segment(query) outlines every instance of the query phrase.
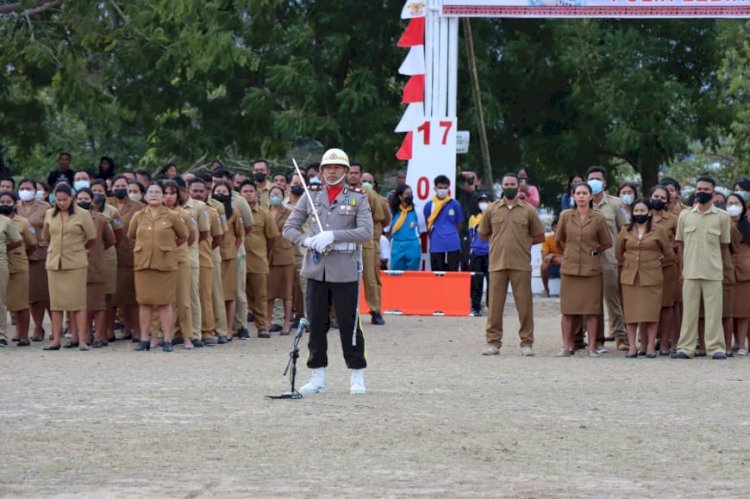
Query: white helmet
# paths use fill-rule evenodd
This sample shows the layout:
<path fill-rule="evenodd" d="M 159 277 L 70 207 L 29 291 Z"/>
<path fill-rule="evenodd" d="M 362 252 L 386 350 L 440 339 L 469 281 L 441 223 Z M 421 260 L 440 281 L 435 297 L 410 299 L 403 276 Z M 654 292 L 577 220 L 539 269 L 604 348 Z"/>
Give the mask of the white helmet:
<path fill-rule="evenodd" d="M 343 150 L 335 148 L 327 150 L 324 154 L 320 163 L 321 168 L 327 165 L 341 165 L 350 168 L 350 165 L 348 156 Z"/>

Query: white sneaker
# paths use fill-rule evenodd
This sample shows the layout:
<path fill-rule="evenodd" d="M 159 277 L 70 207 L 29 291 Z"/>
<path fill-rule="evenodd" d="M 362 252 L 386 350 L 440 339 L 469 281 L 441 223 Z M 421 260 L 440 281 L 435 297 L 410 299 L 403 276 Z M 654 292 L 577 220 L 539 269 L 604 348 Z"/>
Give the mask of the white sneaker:
<path fill-rule="evenodd" d="M 595 351 L 597 354 L 601 354 L 608 353 L 608 349 L 605 346 L 601 345 L 602 346 L 597 346 Z"/>
<path fill-rule="evenodd" d="M 530 357 L 535 355 L 533 351 L 532 347 L 528 346 L 524 346 L 523 348 L 522 346 L 522 355 L 525 356 Z"/>
<path fill-rule="evenodd" d="M 748 354 L 747 350 L 743 349 L 740 349 L 735 353 L 739 356 L 747 356 Z"/>
<path fill-rule="evenodd" d="M 351 369 L 350 388 L 350 393 L 353 395 L 362 395 L 366 392 L 365 388 L 364 379 L 364 369 Z"/>
<path fill-rule="evenodd" d="M 301 387 L 299 391 L 302 395 L 307 394 L 320 393 L 325 391 L 325 368 L 316 368 L 312 370 L 312 376 L 309 382 Z"/>
<path fill-rule="evenodd" d="M 497 347 L 492 345 L 489 345 L 482 351 L 482 355 L 499 355 L 501 351 Z"/>

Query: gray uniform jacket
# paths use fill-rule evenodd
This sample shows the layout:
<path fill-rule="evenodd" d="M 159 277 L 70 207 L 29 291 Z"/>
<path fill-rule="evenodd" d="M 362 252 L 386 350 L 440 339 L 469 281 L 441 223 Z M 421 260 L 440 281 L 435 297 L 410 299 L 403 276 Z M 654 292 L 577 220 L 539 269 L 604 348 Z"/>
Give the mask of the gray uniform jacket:
<path fill-rule="evenodd" d="M 365 192 L 360 189 L 351 189 L 345 186 L 333 202 L 329 203 L 327 189 L 323 187 L 311 186 L 310 191 L 312 202 L 305 195 L 298 201 L 283 228 L 283 236 L 298 245 L 302 244 L 306 237 L 310 237 L 303 232 L 302 228 L 307 220 L 313 236 L 320 232 L 313 213 L 313 206 L 317 212 L 324 231 L 333 231 L 334 237 L 334 245 L 332 250 L 326 254 L 317 254 L 313 259 L 313 251 L 308 249 L 303 262 L 301 275 L 309 279 L 326 282 L 358 282 L 358 261 L 360 257 L 357 245 L 373 238 L 373 224 L 371 212 Z"/>

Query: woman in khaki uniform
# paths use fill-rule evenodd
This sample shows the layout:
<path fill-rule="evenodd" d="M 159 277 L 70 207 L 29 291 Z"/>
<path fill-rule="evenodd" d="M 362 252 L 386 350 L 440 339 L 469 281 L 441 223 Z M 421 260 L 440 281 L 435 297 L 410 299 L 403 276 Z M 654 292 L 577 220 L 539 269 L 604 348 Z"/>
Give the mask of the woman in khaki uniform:
<path fill-rule="evenodd" d="M 637 334 L 640 329 L 642 347 L 647 358 L 656 358 L 655 344 L 658 322 L 661 314 L 663 294 L 663 262 L 673 262 L 673 249 L 666 232 L 651 220 L 651 206 L 646 199 L 636 199 L 632 206 L 632 219 L 628 226 L 622 228 L 618 237 L 615 254 L 620 267 L 620 280 L 624 309 L 624 320 L 626 324 L 629 348 L 627 358 L 637 358 L 636 342 Z"/>
<path fill-rule="evenodd" d="M 666 233 L 672 247 L 672 258 L 662 260 L 663 285 L 662 290 L 662 305 L 657 334 L 660 334 L 660 356 L 668 356 L 672 350 L 676 351 L 680 328 L 677 307 L 681 294 L 678 262 L 679 258 L 678 249 L 675 238 L 677 223 L 677 216 L 668 211 L 667 207 L 670 194 L 664 185 L 657 185 L 650 190 L 650 202 L 652 210 L 652 223 L 662 228 Z"/>
<path fill-rule="evenodd" d="M 213 185 L 212 198 L 224 207 L 227 227 L 219 247 L 219 251 L 221 258 L 221 273 L 224 302 L 228 321 L 232 321 L 235 315 L 238 275 L 238 264 L 237 255 L 239 247 L 243 243 L 245 232 L 239 211 L 235 209 L 232 203 L 232 187 L 228 182 L 216 180 Z M 233 328 L 228 326 L 227 332 L 230 339 L 233 335 Z"/>
<path fill-rule="evenodd" d="M 295 252 L 294 243 L 283 237 L 278 237 L 270 241 L 269 254 L 269 275 L 267 283 L 268 317 L 272 317 L 274 304 L 276 299 L 283 300 L 284 315 L 281 335 L 286 335 L 290 333 L 291 324 L 295 269 Z M 292 211 L 282 206 L 284 192 L 278 187 L 273 187 L 269 193 L 270 211 L 280 234 L 291 212 Z"/>
<path fill-rule="evenodd" d="M 727 211 L 732 219 L 733 224 L 740 236 L 740 240 L 732 256 L 735 270 L 736 281 L 733 288 L 732 313 L 734 320 L 734 333 L 738 356 L 746 356 L 748 352 L 748 341 L 750 322 L 750 221 L 747 216 L 747 208 L 743 197 L 735 192 L 727 196 Z M 731 349 L 730 344 L 727 344 L 727 350 Z"/>
<path fill-rule="evenodd" d="M 44 350 L 60 350 L 64 310 L 69 312 L 71 323 L 75 322 L 78 331 L 84 331 L 86 319 L 86 286 L 88 259 L 86 250 L 93 245 L 96 235 L 94 223 L 89 213 L 84 210 L 76 208 L 71 187 L 65 184 L 58 184 L 55 188 L 55 206 L 46 213 L 43 234 L 43 239 L 49 242 L 46 264 L 49 285 L 53 340 Z M 80 342 L 80 350 L 88 350 L 88 345 L 84 342 Z"/>
<path fill-rule="evenodd" d="M 16 332 L 19 340 L 17 346 L 22 347 L 29 346 L 30 342 L 28 337 L 30 321 L 29 302 L 29 264 L 28 255 L 33 252 L 37 244 L 37 240 L 34 228 L 30 225 L 29 221 L 15 213 L 16 201 L 15 195 L 9 192 L 5 192 L 0 195 L 0 215 L 9 216 L 23 240 L 23 244 L 18 247 L 7 252 L 9 276 L 6 294 L 6 308 L 12 313 L 16 326 Z"/>
<path fill-rule="evenodd" d="M 133 263 L 133 242 L 127 238 L 123 238 L 117 245 L 117 284 L 115 293 L 112 301 L 114 306 L 120 309 L 127 330 L 124 339 L 132 338 L 134 342 L 139 336 L 138 304 L 136 300 Z M 113 186 L 112 190 L 114 198 L 107 201 L 117 208 L 124 227 L 129 227 L 133 215 L 143 208 L 142 204 L 131 200 L 128 196 L 128 178 L 122 175 L 118 175 L 113 180 Z"/>
<path fill-rule="evenodd" d="M 560 304 L 562 316 L 563 349 L 559 356 L 570 356 L 575 350 L 575 340 L 574 323 L 577 316 L 586 316 L 587 329 L 589 338 L 589 357 L 599 357 L 595 351 L 598 326 L 598 317 L 602 312 L 603 281 L 600 254 L 612 245 L 605 216 L 592 208 L 592 189 L 587 183 L 575 184 L 573 193 L 575 208 L 563 211 L 560 216 L 556 238 L 557 242 L 564 252 L 561 268 L 561 279 Z"/>
<path fill-rule="evenodd" d="M 117 251 L 116 246 L 125 236 L 124 226 L 117 209 L 113 205 L 106 203 L 106 181 L 98 179 L 91 182 L 91 189 L 93 196 L 93 210 L 103 215 L 109 222 L 115 237 L 115 245 L 106 249 L 104 256 L 105 299 L 106 307 L 104 320 L 105 334 L 107 342 L 116 340 L 114 330 L 115 310 L 113 304 L 113 297 L 117 288 Z"/>
<path fill-rule="evenodd" d="M 139 345 L 136 350 L 142 351 L 150 349 L 149 332 L 152 317 L 153 307 L 158 307 L 164 339 L 163 350 L 167 352 L 173 351 L 172 336 L 174 322 L 172 305 L 176 300 L 176 295 L 178 272 L 177 250 L 188 238 L 188 229 L 181 217 L 163 205 L 163 187 L 157 183 L 153 183 L 147 189 L 146 198 L 148 205 L 134 215 L 129 225 L 128 238 L 134 242 L 134 262 L 136 295 L 140 308 L 139 313 L 141 333 Z"/>
<path fill-rule="evenodd" d="M 28 220 L 35 232 L 38 243 L 35 250 L 29 256 L 29 280 L 35 284 L 29 287 L 29 298 L 31 314 L 34 324 L 34 329 L 31 339 L 33 341 L 42 341 L 44 337 L 43 324 L 45 313 L 49 308 L 49 296 L 46 266 L 46 256 L 48 242 L 42 239 L 45 215 L 50 206 L 45 200 L 37 199 L 37 184 L 34 180 L 26 178 L 20 181 L 18 189 L 19 202 L 16 213 Z"/>
<path fill-rule="evenodd" d="M 92 321 L 95 326 L 95 337 L 92 344 L 92 348 L 100 348 L 108 344 L 108 333 L 105 323 L 105 312 L 107 307 L 106 292 L 106 251 L 114 246 L 115 242 L 114 233 L 109 221 L 102 213 L 98 212 L 93 202 L 94 196 L 90 188 L 79 189 L 76 195 L 79 208 L 89 211 L 95 226 L 96 235 L 94 244 L 88 250 L 87 297 L 87 311 L 88 315 L 84 335 L 86 341 L 91 338 L 91 329 Z"/>
<path fill-rule="evenodd" d="M 191 299 L 191 275 L 190 248 L 199 237 L 197 224 L 193 221 L 192 212 L 182 207 L 182 201 L 180 197 L 180 187 L 178 183 L 172 180 L 167 180 L 163 182 L 164 196 L 164 205 L 182 218 L 186 225 L 189 234 L 186 243 L 180 245 L 177 250 L 178 272 L 175 307 L 177 316 L 177 323 L 183 343 L 185 349 L 192 350 L 194 346 L 192 338 L 193 325 Z"/>

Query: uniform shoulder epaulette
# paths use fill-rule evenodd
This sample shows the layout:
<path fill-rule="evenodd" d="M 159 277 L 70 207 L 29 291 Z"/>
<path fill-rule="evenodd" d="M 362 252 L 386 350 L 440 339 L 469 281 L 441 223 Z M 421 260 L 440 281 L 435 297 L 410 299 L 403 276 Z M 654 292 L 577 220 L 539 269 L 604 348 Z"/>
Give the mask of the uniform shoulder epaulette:
<path fill-rule="evenodd" d="M 318 184 L 313 184 L 308 186 L 308 190 L 312 192 L 315 191 L 321 191 L 322 189 L 322 185 Z"/>

